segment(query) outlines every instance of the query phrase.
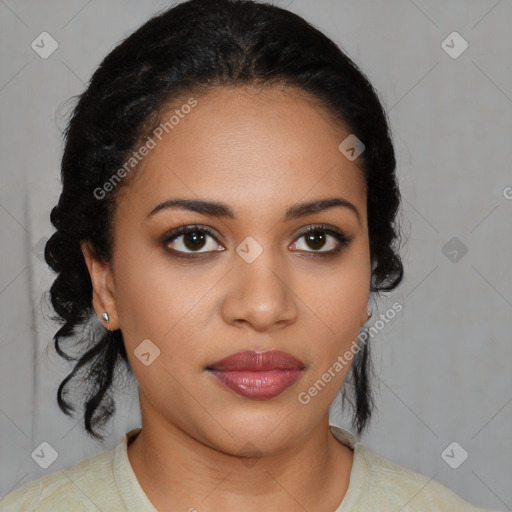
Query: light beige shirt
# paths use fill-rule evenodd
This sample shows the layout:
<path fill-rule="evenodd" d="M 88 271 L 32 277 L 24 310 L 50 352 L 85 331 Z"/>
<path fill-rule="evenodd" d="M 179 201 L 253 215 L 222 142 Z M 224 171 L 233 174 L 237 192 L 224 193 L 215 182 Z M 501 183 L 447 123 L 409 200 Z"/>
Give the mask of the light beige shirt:
<path fill-rule="evenodd" d="M 130 464 L 127 453 L 128 440 L 134 437 L 141 429 L 137 428 L 125 434 L 122 441 L 114 448 L 85 459 L 68 469 L 54 472 L 23 485 L 0 500 L 0 512 L 26 512 L 30 511 L 47 512 L 122 512 L 158 512 L 142 489 Z M 473 506 L 448 488 L 435 480 L 392 463 L 372 452 L 349 431 L 330 425 L 331 431 L 338 440 L 355 450 L 349 485 L 342 502 L 334 512 L 366 512 L 370 511 L 417 512 L 435 511 L 458 512 L 483 512 L 484 509 Z"/>

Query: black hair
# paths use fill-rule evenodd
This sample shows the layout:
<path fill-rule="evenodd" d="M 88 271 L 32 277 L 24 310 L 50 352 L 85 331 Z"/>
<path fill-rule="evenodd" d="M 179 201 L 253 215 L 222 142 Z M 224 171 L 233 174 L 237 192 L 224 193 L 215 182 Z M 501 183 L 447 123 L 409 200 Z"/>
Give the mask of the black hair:
<path fill-rule="evenodd" d="M 108 263 L 112 254 L 112 220 L 118 192 L 129 183 L 129 175 L 99 200 L 96 193 L 123 165 L 131 152 L 159 121 L 159 117 L 172 101 L 192 92 L 203 93 L 218 86 L 281 86 L 298 89 L 318 101 L 328 113 L 365 144 L 365 150 L 357 159 L 367 188 L 367 209 L 372 278 L 370 292 L 391 291 L 402 281 L 403 268 L 397 245 L 400 237 L 396 215 L 401 201 L 395 172 L 396 162 L 386 114 L 372 85 L 355 63 L 330 39 L 298 15 L 273 5 L 249 0 L 189 0 L 173 6 L 154 16 L 113 49 L 100 64 L 73 109 L 64 132 L 65 147 L 61 164 L 62 191 L 58 203 L 51 211 L 51 221 L 57 230 L 46 243 L 45 260 L 57 274 L 50 290 L 51 301 L 61 325 L 53 339 L 57 353 L 68 361 L 78 361 L 58 388 L 57 401 L 62 411 L 71 416 L 74 406 L 65 399 L 70 381 L 78 380 L 82 387 L 85 429 L 92 438 L 104 439 L 99 431 L 116 411 L 112 391 L 118 370 L 125 368 L 132 377 L 121 330 L 110 331 L 89 329 L 79 339 L 80 358 L 65 354 L 60 345 L 63 340 L 76 338 L 95 316 L 92 304 L 92 283 L 81 249 L 81 243 L 87 241 L 98 259 Z M 367 427 L 374 405 L 371 383 L 369 343 L 364 343 L 356 355 L 346 380 L 353 392 L 344 385 L 340 393 L 353 405 L 352 425 L 359 435 Z"/>

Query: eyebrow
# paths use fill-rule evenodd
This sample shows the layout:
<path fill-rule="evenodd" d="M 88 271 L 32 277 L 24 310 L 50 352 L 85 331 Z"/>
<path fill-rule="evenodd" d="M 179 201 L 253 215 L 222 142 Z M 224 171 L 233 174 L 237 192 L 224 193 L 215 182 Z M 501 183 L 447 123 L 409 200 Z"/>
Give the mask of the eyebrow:
<path fill-rule="evenodd" d="M 231 208 L 225 203 L 205 200 L 187 199 L 172 199 L 162 202 L 150 211 L 146 218 L 149 218 L 161 211 L 169 209 L 183 209 L 215 217 L 222 218 L 235 219 L 236 216 Z M 323 199 L 296 204 L 288 209 L 283 216 L 283 221 L 288 221 L 336 207 L 348 208 L 354 212 L 361 224 L 360 214 L 355 205 L 343 198 L 335 197 L 333 198 Z"/>

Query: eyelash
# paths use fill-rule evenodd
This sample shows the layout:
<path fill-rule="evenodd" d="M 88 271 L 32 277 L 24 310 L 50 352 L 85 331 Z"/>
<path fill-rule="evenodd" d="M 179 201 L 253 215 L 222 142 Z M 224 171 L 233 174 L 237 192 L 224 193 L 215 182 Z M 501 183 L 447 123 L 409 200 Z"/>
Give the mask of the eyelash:
<path fill-rule="evenodd" d="M 180 227 L 167 234 L 162 241 L 165 250 L 171 253 L 172 256 L 185 259 L 196 259 L 203 256 L 217 251 L 194 252 L 188 253 L 167 248 L 168 244 L 183 235 L 199 231 L 205 233 L 214 239 L 218 243 L 217 237 L 213 231 L 206 227 L 195 224 Z M 306 253 L 309 255 L 325 257 L 340 253 L 342 249 L 350 244 L 351 238 L 345 235 L 345 233 L 331 226 L 323 224 L 309 226 L 297 236 L 296 241 L 312 232 L 319 232 L 333 236 L 338 241 L 338 246 L 334 249 L 327 251 L 297 251 Z"/>

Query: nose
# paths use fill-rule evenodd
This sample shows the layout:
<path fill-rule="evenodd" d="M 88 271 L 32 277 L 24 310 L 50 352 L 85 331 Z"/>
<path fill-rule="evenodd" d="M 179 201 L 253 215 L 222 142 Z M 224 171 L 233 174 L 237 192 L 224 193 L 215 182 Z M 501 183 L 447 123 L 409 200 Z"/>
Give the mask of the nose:
<path fill-rule="evenodd" d="M 225 322 L 238 327 L 246 326 L 258 332 L 270 331 L 283 328 L 295 322 L 297 314 L 296 299 L 293 289 L 291 274 L 276 258 L 272 258 L 271 251 L 264 251 L 253 263 L 248 263 L 240 259 L 230 273 L 229 286 L 222 304 L 222 314 Z"/>

